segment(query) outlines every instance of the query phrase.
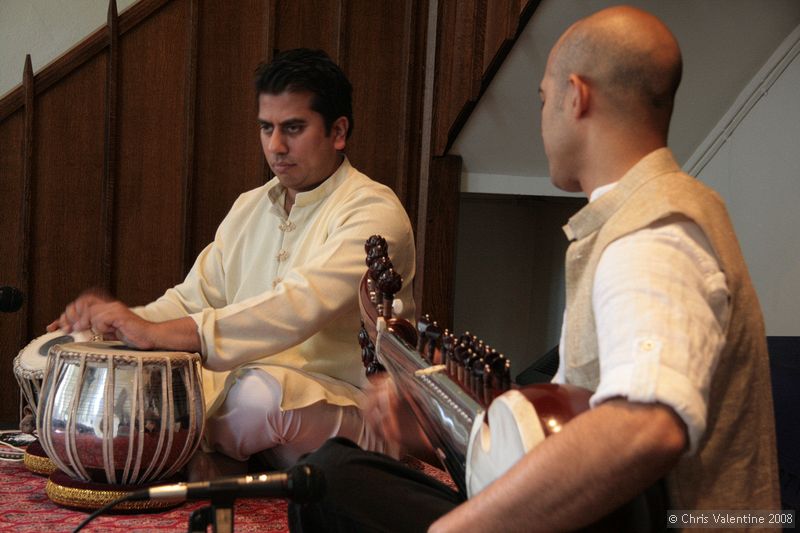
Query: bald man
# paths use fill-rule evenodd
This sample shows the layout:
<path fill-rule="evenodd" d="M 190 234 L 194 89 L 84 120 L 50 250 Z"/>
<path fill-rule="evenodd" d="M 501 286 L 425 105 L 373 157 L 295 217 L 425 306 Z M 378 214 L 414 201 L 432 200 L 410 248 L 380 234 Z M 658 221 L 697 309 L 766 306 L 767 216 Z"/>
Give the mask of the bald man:
<path fill-rule="evenodd" d="M 682 172 L 666 146 L 670 118 L 682 68 L 679 46 L 666 26 L 650 14 L 628 7 L 606 9 L 572 25 L 552 48 L 539 90 L 542 106 L 542 135 L 553 182 L 563 190 L 584 192 L 591 201 L 563 228 L 571 242 L 566 258 L 566 307 L 556 382 L 576 384 L 594 392 L 589 409 L 523 457 L 511 470 L 463 504 L 434 483 L 422 483 L 410 474 L 394 485 L 387 481 L 388 466 L 372 459 L 384 492 L 366 490 L 375 500 L 362 500 L 358 515 L 344 502 L 333 499 L 305 512 L 293 506 L 295 529 L 311 529 L 321 516 L 340 517 L 335 524 L 399 531 L 425 529 L 431 522 L 430 531 L 551 531 L 576 529 L 594 523 L 664 477 L 671 510 L 780 509 L 773 416 L 764 328 L 759 305 L 722 200 L 714 192 Z M 341 443 L 329 443 L 309 459 L 332 471 L 335 484 L 353 452 Z M 427 503 L 411 502 L 413 522 L 407 524 L 393 513 L 391 523 L 379 524 L 369 509 L 384 509 L 423 490 Z M 666 528 L 665 516 L 649 525 Z M 384 430 L 389 437 L 400 438 L 400 432 Z"/>

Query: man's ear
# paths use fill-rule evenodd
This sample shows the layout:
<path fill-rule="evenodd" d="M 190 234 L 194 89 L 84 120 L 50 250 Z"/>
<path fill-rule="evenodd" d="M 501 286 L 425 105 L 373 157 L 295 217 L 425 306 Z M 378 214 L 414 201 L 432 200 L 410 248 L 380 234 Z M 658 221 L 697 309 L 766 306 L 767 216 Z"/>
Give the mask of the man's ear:
<path fill-rule="evenodd" d="M 341 116 L 333 122 L 331 129 L 331 134 L 334 140 L 334 146 L 337 151 L 343 151 L 346 145 L 347 134 L 349 127 L 349 122 L 346 116 Z"/>
<path fill-rule="evenodd" d="M 568 79 L 569 86 L 570 108 L 572 113 L 575 118 L 581 118 L 588 112 L 590 103 L 590 89 L 586 81 L 576 74 L 571 74 Z"/>

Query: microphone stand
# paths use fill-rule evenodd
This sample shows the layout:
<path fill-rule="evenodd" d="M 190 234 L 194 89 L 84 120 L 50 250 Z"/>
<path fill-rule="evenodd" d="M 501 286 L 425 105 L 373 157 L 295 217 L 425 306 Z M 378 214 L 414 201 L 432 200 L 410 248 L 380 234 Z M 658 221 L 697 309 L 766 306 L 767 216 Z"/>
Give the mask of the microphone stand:
<path fill-rule="evenodd" d="M 244 497 L 288 498 L 294 501 L 304 502 L 317 500 L 323 496 L 325 485 L 323 473 L 311 465 L 295 465 L 288 472 L 259 474 L 242 478 L 223 478 L 215 481 L 173 485 L 152 488 L 145 491 L 148 497 L 167 497 L 182 496 L 189 499 L 198 498 L 210 498 L 211 505 L 197 509 L 191 515 L 189 521 L 189 533 L 205 533 L 210 524 L 213 533 L 232 533 L 234 520 L 234 503 L 237 495 Z"/>
<path fill-rule="evenodd" d="M 233 531 L 235 496 L 229 495 L 217 494 L 211 497 L 211 505 L 199 508 L 192 513 L 189 520 L 189 533 L 206 533 L 209 525 L 211 525 L 213 533 L 232 533 Z"/>

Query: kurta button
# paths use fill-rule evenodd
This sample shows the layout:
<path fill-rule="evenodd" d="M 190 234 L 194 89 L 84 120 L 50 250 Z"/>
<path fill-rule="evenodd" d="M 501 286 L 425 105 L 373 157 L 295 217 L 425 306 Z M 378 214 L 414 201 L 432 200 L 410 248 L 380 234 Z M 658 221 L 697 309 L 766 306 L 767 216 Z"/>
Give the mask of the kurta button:
<path fill-rule="evenodd" d="M 282 282 L 282 279 L 280 278 L 275 278 L 272 283 L 272 288 L 275 289 L 278 284 Z"/>
<path fill-rule="evenodd" d="M 641 341 L 640 347 L 642 351 L 650 351 L 654 348 L 654 344 L 652 340 Z"/>
<path fill-rule="evenodd" d="M 288 258 L 289 254 L 289 252 L 285 250 L 281 250 L 277 255 L 277 260 L 280 261 L 284 261 Z"/>
<path fill-rule="evenodd" d="M 282 222 L 279 226 L 280 231 L 289 232 L 295 229 L 296 225 L 292 222 L 287 220 L 287 221 Z"/>

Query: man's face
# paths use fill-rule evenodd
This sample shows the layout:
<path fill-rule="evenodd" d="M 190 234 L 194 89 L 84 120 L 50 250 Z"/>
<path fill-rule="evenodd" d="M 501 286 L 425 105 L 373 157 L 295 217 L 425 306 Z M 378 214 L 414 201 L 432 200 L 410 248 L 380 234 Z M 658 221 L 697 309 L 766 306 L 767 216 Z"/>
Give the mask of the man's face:
<path fill-rule="evenodd" d="M 575 159 L 578 155 L 570 121 L 569 111 L 566 100 L 567 85 L 566 80 L 558 80 L 553 76 L 550 60 L 547 66 L 539 88 L 539 95 L 541 102 L 541 133 L 552 182 L 555 186 L 563 190 L 573 192 L 580 191 L 580 185 L 577 180 L 574 170 Z"/>
<path fill-rule="evenodd" d="M 347 129 L 347 118 L 341 117 L 334 122 L 330 134 L 326 134 L 323 116 L 311 109 L 312 93 L 306 92 L 283 92 L 278 95 L 261 93 L 258 100 L 259 105 L 258 118 L 261 127 L 260 138 L 263 151 L 270 167 L 282 185 L 294 193 L 313 189 L 332 174 L 339 166 L 341 159 L 337 151 L 344 149 Z"/>

